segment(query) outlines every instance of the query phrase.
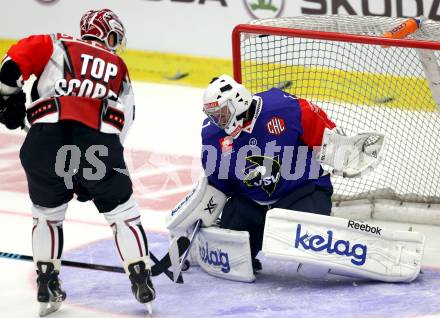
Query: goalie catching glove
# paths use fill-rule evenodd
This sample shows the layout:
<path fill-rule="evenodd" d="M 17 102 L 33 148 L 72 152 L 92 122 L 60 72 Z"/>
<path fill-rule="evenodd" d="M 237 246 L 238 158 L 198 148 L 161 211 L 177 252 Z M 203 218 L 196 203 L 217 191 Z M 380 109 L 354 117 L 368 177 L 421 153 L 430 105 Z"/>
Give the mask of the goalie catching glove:
<path fill-rule="evenodd" d="M 17 128 L 24 128 L 24 119 L 26 115 L 26 110 L 25 106 L 26 100 L 26 94 L 21 90 L 17 93 L 12 95 L 6 96 L 0 96 L 0 123 L 4 124 L 8 129 L 13 130 Z"/>
<path fill-rule="evenodd" d="M 379 163 L 382 155 L 385 139 L 385 135 L 377 132 L 363 132 L 353 136 L 347 136 L 343 130 L 337 128 L 331 129 L 326 128 L 324 132 L 322 143 L 319 153 L 319 160 L 326 170 L 335 175 L 345 177 L 351 178 L 360 176 L 373 170 Z"/>

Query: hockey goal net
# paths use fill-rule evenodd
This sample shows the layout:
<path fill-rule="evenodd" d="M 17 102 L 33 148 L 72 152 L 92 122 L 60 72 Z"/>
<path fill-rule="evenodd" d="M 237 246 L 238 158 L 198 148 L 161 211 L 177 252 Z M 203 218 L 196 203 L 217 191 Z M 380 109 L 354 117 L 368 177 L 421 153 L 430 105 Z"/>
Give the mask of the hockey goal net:
<path fill-rule="evenodd" d="M 440 199 L 440 116 L 418 54 L 420 49 L 431 50 L 438 61 L 440 46 L 440 24 L 427 20 L 419 30 L 402 40 L 390 39 L 381 36 L 406 20 L 399 18 L 344 16 L 302 16 L 298 17 L 258 20 L 237 26 L 233 33 L 233 57 L 235 78 L 254 93 L 269 89 L 277 86 L 294 95 L 310 100 L 323 108 L 335 122 L 349 134 L 371 130 L 386 133 L 387 139 L 383 162 L 374 172 L 361 178 L 351 179 L 333 178 L 335 191 L 334 198 L 337 204 L 348 201 L 366 201 L 375 206 L 382 202 L 401 207 L 408 202 L 417 203 L 413 209 L 439 207 Z M 440 212 L 434 214 L 440 222 Z"/>

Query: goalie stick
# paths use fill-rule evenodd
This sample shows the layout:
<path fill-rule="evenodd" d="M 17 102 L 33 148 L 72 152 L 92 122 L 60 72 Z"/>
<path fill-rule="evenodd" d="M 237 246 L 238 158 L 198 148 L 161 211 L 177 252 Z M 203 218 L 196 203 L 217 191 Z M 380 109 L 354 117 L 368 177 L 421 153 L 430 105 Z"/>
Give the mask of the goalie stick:
<path fill-rule="evenodd" d="M 202 220 L 200 218 L 195 224 L 195 226 L 193 230 L 189 239 L 189 243 L 187 248 L 181 256 L 180 261 L 177 260 L 171 261 L 172 265 L 171 266 L 172 273 L 174 277 L 177 277 L 177 282 L 175 279 L 175 283 L 180 281 L 178 280 L 182 278 L 181 273 L 182 271 L 186 271 L 188 270 L 190 266 L 189 261 L 186 260 L 189 255 L 191 248 L 196 236 L 200 230 L 202 224 Z M 173 255 L 178 255 L 175 253 L 173 253 Z"/>
<path fill-rule="evenodd" d="M 88 269 L 111 272 L 122 273 L 126 273 L 122 267 L 97 264 L 86 263 L 66 260 L 62 260 L 61 264 L 65 266 Z M 171 257 L 169 252 L 163 258 L 159 260 L 150 252 L 150 256 L 155 264 L 151 267 L 152 276 L 157 276 L 167 271 L 168 271 L 171 276 L 167 275 L 173 281 L 173 275 L 168 269 L 171 265 Z M 33 261 L 33 256 L 4 252 L 0 252 L 0 258 L 4 258 L 18 260 L 29 261 Z M 184 237 L 180 237 L 177 241 L 177 247 L 179 256 L 183 255 L 189 246 L 190 242 L 188 238 Z M 180 282 L 183 283 L 183 280 Z"/>

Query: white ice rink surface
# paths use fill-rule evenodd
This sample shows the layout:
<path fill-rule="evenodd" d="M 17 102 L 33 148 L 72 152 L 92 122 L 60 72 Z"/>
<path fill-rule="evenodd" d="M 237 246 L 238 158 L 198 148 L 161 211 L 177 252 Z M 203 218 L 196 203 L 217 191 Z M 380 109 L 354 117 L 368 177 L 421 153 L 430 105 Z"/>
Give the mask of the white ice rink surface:
<path fill-rule="evenodd" d="M 158 284 L 158 294 L 163 300 L 157 303 L 154 317 L 212 317 L 213 313 L 203 311 L 203 300 L 197 300 L 198 278 L 202 277 L 199 286 L 207 292 L 217 292 L 212 302 L 219 302 L 224 310 L 216 312 L 215 316 L 238 317 L 388 317 L 440 317 L 440 228 L 426 225 L 414 225 L 414 230 L 426 233 L 427 241 L 424 264 L 427 273 L 423 279 L 414 285 L 399 285 L 395 291 L 392 284 L 377 284 L 359 294 L 358 300 L 345 303 L 343 309 L 320 299 L 324 295 L 338 295 L 334 284 L 324 285 L 282 281 L 279 288 L 265 289 L 264 281 L 273 274 L 262 275 L 261 284 L 246 284 L 226 282 L 200 273 L 184 275 L 186 290 L 182 285 L 175 288 L 173 284 L 162 277 Z M 149 234 L 162 237 L 156 233 L 166 233 L 164 217 L 171 207 L 191 188 L 191 184 L 197 180 L 199 170 L 200 132 L 201 123 L 204 117 L 201 108 L 202 90 L 180 86 L 136 83 L 137 119 L 126 142 L 126 160 L 131 170 L 138 200 L 142 209 L 142 221 Z M 23 132 L 8 132 L 2 125 L 0 134 L 0 251 L 31 255 L 32 220 L 24 176 L 19 165 L 18 151 L 24 136 Z M 123 288 L 125 295 L 119 299 L 112 281 L 128 280 L 120 274 L 108 274 L 99 282 L 92 282 L 94 273 L 72 275 L 71 269 L 63 267 L 68 298 L 61 311 L 51 317 L 142 317 L 140 307 L 125 311 L 122 300 L 131 298 L 128 285 Z M 30 262 L 0 259 L 0 318 L 21 318 L 38 317 L 33 267 Z M 97 261 L 94 249 L 99 242 L 112 242 L 112 231 L 91 203 L 79 203 L 72 200 L 64 227 L 64 254 L 74 258 L 76 251 L 81 251 L 81 261 Z M 389 313 L 386 308 L 394 304 L 386 302 L 361 303 L 364 297 L 375 297 L 380 298 L 393 294 L 397 309 Z M 259 287 L 266 292 L 260 292 L 259 301 L 262 307 L 237 308 L 237 301 L 246 302 L 250 294 L 259 295 Z M 265 305 L 265 300 L 284 288 L 291 298 L 280 299 L 280 306 L 272 306 L 273 299 Z M 287 301 L 297 301 L 302 299 L 298 312 L 291 308 L 284 310 Z M 386 223 L 386 227 L 407 229 L 408 224 Z M 115 249 L 111 246 L 108 250 L 110 265 L 115 259 Z M 356 285 L 351 284 L 346 290 L 356 298 Z M 108 291 L 109 297 L 93 288 L 98 284 Z M 411 310 L 403 309 L 408 301 L 409 296 L 414 302 Z M 191 292 L 196 308 L 191 308 L 191 298 L 186 299 Z M 240 299 L 229 300 L 225 293 Z M 67 289 L 70 285 L 75 286 L 72 293 Z M 314 299 L 301 298 L 307 294 Z M 314 294 L 309 293 L 306 289 L 313 289 Z M 375 311 L 368 307 L 379 306 Z M 96 296 L 101 304 L 96 305 Z M 210 290 L 209 285 L 218 287 Z M 365 314 L 361 310 L 366 305 Z M 174 306 L 178 311 L 170 310 Z"/>

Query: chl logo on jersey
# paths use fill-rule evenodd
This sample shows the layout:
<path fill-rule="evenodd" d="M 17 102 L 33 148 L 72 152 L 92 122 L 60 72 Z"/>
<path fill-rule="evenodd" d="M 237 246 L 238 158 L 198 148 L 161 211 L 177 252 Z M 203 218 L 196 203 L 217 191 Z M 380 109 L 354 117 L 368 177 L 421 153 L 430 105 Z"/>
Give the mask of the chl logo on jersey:
<path fill-rule="evenodd" d="M 270 134 L 278 136 L 284 133 L 286 129 L 284 121 L 282 118 L 275 116 L 274 116 L 267 122 L 266 127 L 268 131 Z"/>
<path fill-rule="evenodd" d="M 281 176 L 280 170 L 279 155 L 273 158 L 262 156 L 251 156 L 246 158 L 247 165 L 243 172 L 245 173 L 246 177 L 243 182 L 249 187 L 260 187 L 270 196 L 273 194 L 279 181 Z"/>

